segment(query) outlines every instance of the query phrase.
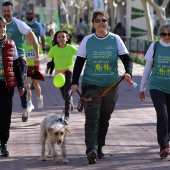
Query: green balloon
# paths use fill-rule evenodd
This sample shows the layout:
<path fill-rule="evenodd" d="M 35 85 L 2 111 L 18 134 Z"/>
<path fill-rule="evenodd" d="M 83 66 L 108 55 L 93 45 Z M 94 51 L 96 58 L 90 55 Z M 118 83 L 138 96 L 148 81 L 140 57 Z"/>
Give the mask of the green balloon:
<path fill-rule="evenodd" d="M 53 78 L 53 82 L 54 86 L 58 88 L 62 87 L 65 83 L 65 76 L 61 73 L 57 73 L 59 74 L 55 74 L 57 75 Z"/>

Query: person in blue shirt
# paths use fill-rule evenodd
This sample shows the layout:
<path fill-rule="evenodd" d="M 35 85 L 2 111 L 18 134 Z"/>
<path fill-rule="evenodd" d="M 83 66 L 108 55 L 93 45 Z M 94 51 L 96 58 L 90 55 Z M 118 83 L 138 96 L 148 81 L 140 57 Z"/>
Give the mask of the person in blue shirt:
<path fill-rule="evenodd" d="M 28 9 L 27 11 L 26 9 L 26 23 L 32 30 L 36 36 L 40 45 L 42 50 L 43 50 L 43 54 L 44 53 L 46 52 L 45 37 L 45 30 L 42 25 L 42 24 L 35 20 L 34 18 L 34 14 L 32 10 Z"/>
<path fill-rule="evenodd" d="M 157 42 L 153 42 L 148 49 L 148 50 L 144 58 L 146 62 L 143 74 L 141 81 L 140 90 L 140 98 L 143 102 L 145 99 L 145 92 L 147 83 L 149 80 L 149 88 L 150 94 L 154 107 L 156 111 L 157 119 L 157 141 L 160 147 L 160 155 L 161 159 L 163 159 L 167 158 L 170 153 L 169 145 L 170 135 L 170 68 L 170 19 L 166 19 L 159 27 L 158 31 L 158 35 L 162 38 Z M 158 43 L 157 46 L 156 50 L 154 52 L 154 47 L 155 43 Z"/>
<path fill-rule="evenodd" d="M 26 12 L 26 23 L 32 30 L 36 36 L 39 44 L 40 44 L 40 46 L 43 51 L 43 53 L 46 53 L 45 37 L 45 30 L 40 22 L 39 22 L 35 20 L 33 11 L 31 9 L 27 9 Z M 33 82 L 31 84 L 31 88 L 33 89 L 35 88 Z M 43 100 L 42 98 L 41 98 L 38 99 L 42 104 Z"/>

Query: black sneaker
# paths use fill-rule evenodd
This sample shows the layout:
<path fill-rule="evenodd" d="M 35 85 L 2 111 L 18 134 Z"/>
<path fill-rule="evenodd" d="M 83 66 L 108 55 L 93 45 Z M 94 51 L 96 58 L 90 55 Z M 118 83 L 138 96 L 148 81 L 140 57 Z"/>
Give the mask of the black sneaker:
<path fill-rule="evenodd" d="M 7 149 L 7 145 L 5 144 L 6 145 L 1 145 L 1 155 L 4 157 L 8 157 L 9 155 L 9 153 Z"/>
<path fill-rule="evenodd" d="M 104 154 L 102 150 L 103 149 L 98 149 L 97 156 L 99 159 L 104 159 Z"/>
<path fill-rule="evenodd" d="M 69 121 L 69 117 L 65 116 L 64 121 L 64 125 L 68 125 Z"/>
<path fill-rule="evenodd" d="M 95 164 L 96 162 L 96 158 L 97 158 L 96 154 L 92 149 L 92 151 L 88 153 L 87 158 L 89 162 L 89 164 Z"/>

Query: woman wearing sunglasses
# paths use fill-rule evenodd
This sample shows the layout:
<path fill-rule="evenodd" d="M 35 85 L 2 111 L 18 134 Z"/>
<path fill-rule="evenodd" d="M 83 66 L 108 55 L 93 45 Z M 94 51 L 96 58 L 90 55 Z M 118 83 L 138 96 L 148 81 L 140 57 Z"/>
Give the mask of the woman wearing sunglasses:
<path fill-rule="evenodd" d="M 74 68 L 73 72 L 72 91 L 75 92 L 78 90 L 79 80 L 80 75 L 85 63 L 85 68 L 82 79 L 82 91 L 84 98 L 94 98 L 100 96 L 110 86 L 118 80 L 118 58 L 121 59 L 125 67 L 124 80 L 131 80 L 132 70 L 132 61 L 124 44 L 120 37 L 118 35 L 108 32 L 108 26 L 109 18 L 108 14 L 100 10 L 98 10 L 93 13 L 92 24 L 95 29 L 95 33 L 84 37 L 80 45 L 77 53 L 77 57 Z M 102 148 L 105 144 L 105 140 L 109 125 L 109 121 L 117 100 L 118 94 L 118 87 L 113 91 L 112 91 L 106 96 L 94 102 L 88 103 L 84 102 L 85 118 L 85 135 L 86 153 L 89 164 L 95 164 L 97 158 L 104 159 L 104 153 L 102 152 Z"/>
<path fill-rule="evenodd" d="M 149 86 L 150 94 L 157 116 L 157 141 L 160 147 L 160 155 L 161 159 L 165 159 L 168 155 L 170 150 L 169 149 L 169 144 L 170 122 L 170 68 L 170 19 L 166 19 L 160 26 L 158 30 L 158 34 L 161 38 L 158 43 L 157 47 L 154 51 L 154 48 L 155 42 L 152 43 L 149 48 L 145 56 L 145 58 L 146 62 L 140 87 L 140 98 L 143 102 L 145 99 L 145 91 L 147 82 L 149 79 Z"/>

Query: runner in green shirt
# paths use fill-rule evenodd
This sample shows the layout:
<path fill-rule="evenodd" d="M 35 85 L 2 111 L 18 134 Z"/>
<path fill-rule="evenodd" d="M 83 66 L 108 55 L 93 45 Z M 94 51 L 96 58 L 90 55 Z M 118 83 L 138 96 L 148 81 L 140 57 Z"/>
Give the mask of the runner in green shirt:
<path fill-rule="evenodd" d="M 41 94 L 41 88 L 39 84 L 39 80 L 44 81 L 44 77 L 40 72 L 40 68 L 39 64 L 35 64 L 35 52 L 34 48 L 32 44 L 32 42 L 25 41 L 23 45 L 23 47 L 25 51 L 26 55 L 26 59 L 28 67 L 27 74 L 26 83 L 28 94 L 28 109 L 30 113 L 34 108 L 34 105 L 32 103 L 32 95 L 30 86 L 31 80 L 32 79 L 35 89 L 35 90 L 37 94 L 37 108 L 42 109 L 43 107 L 43 96 Z M 43 54 L 43 52 L 39 44 L 39 50 L 40 54 Z"/>

